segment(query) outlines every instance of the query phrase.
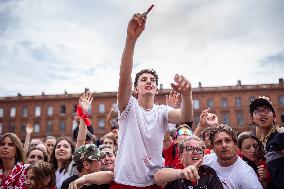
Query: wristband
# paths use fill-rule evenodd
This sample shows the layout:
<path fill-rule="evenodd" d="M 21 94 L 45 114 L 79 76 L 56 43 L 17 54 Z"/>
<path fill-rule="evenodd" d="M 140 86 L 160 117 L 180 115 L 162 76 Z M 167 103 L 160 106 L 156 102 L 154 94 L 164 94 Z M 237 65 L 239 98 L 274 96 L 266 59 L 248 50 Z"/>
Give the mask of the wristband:
<path fill-rule="evenodd" d="M 91 125 L 91 123 L 88 117 L 87 113 L 84 113 L 82 107 L 81 106 L 77 106 L 77 116 L 83 119 L 86 125 L 89 126 Z"/>

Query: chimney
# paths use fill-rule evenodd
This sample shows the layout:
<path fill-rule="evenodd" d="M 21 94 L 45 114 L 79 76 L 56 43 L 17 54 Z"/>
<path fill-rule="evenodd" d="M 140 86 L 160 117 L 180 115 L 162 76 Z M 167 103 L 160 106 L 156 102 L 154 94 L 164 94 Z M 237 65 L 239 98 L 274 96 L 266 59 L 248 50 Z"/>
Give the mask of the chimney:
<path fill-rule="evenodd" d="M 202 83 L 200 82 L 198 82 L 198 88 L 202 88 Z"/>
<path fill-rule="evenodd" d="M 161 82 L 160 84 L 160 90 L 164 89 L 163 88 L 163 84 Z"/>
<path fill-rule="evenodd" d="M 237 86 L 241 86 L 241 80 L 238 80 L 237 82 Z"/>
<path fill-rule="evenodd" d="M 283 78 L 279 78 L 279 84 L 283 84 Z"/>

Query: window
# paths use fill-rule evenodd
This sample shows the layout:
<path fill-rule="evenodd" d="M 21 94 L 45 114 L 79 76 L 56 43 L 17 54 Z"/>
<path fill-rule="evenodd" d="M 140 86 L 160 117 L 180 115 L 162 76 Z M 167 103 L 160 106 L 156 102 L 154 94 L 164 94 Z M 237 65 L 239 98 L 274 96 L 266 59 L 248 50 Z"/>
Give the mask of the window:
<path fill-rule="evenodd" d="M 64 121 L 60 121 L 60 132 L 63 133 L 64 133 L 65 129 L 65 122 Z"/>
<path fill-rule="evenodd" d="M 104 119 L 100 119 L 99 122 L 99 128 L 103 129 L 105 126 L 105 120 Z"/>
<path fill-rule="evenodd" d="M 112 106 L 113 111 L 116 113 L 118 112 L 118 104 L 117 103 L 113 103 Z"/>
<path fill-rule="evenodd" d="M 14 133 L 15 131 L 15 126 L 12 122 L 12 124 L 10 124 L 9 128 L 9 132 Z"/>
<path fill-rule="evenodd" d="M 228 102 L 226 97 L 222 97 L 221 100 L 221 107 L 223 108 L 227 108 L 228 106 Z"/>
<path fill-rule="evenodd" d="M 61 105 L 60 108 L 60 113 L 61 115 L 65 115 L 66 113 L 66 106 L 65 105 Z"/>
<path fill-rule="evenodd" d="M 47 114 L 48 116 L 52 116 L 53 114 L 53 107 L 52 106 L 48 106 L 47 109 Z"/>
<path fill-rule="evenodd" d="M 3 130 L 3 125 L 4 124 L 0 123 L 0 134 L 2 134 Z"/>
<path fill-rule="evenodd" d="M 35 116 L 38 117 L 41 115 L 41 107 L 40 106 L 36 106 L 35 109 Z"/>
<path fill-rule="evenodd" d="M 207 102 L 207 107 L 209 108 L 213 108 L 214 104 L 214 103 L 213 99 L 208 99 Z"/>
<path fill-rule="evenodd" d="M 12 107 L 10 111 L 10 117 L 15 117 L 16 115 L 16 107 Z"/>
<path fill-rule="evenodd" d="M 193 117 L 194 121 L 194 124 L 197 126 L 199 122 L 200 118 L 200 113 L 196 114 L 194 114 L 194 119 Z"/>
<path fill-rule="evenodd" d="M 238 112 L 237 115 L 237 124 L 241 126 L 244 124 L 243 121 L 243 113 L 242 112 Z"/>
<path fill-rule="evenodd" d="M 250 103 L 257 98 L 254 96 L 250 96 L 249 99 L 249 103 Z"/>
<path fill-rule="evenodd" d="M 284 106 L 284 96 L 279 96 L 279 102 L 280 106 Z"/>
<path fill-rule="evenodd" d="M 21 126 L 21 131 L 22 133 L 26 133 L 26 124 L 24 122 Z"/>
<path fill-rule="evenodd" d="M 28 107 L 27 106 L 23 106 L 21 114 L 22 114 L 22 117 L 28 117 Z"/>
<path fill-rule="evenodd" d="M 224 114 L 223 117 L 223 122 L 225 125 L 229 125 L 230 123 L 229 118 L 229 114 Z"/>
<path fill-rule="evenodd" d="M 40 127 L 39 123 L 35 123 L 34 126 L 34 133 L 37 134 L 40 132 Z"/>
<path fill-rule="evenodd" d="M 236 97 L 235 100 L 235 104 L 237 108 L 240 108 L 241 106 L 241 97 Z"/>
<path fill-rule="evenodd" d="M 200 107 L 199 100 L 193 100 L 193 109 L 199 109 Z"/>
<path fill-rule="evenodd" d="M 88 115 L 90 115 L 91 117 L 92 111 L 92 106 L 89 106 L 88 109 Z"/>
<path fill-rule="evenodd" d="M 47 124 L 46 132 L 48 136 L 49 135 L 51 134 L 53 129 L 52 125 L 52 121 L 48 121 Z"/>
<path fill-rule="evenodd" d="M 73 130 L 79 125 L 77 121 L 77 120 L 74 119 L 72 123 L 72 128 Z"/>
<path fill-rule="evenodd" d="M 4 109 L 2 108 L 0 108 L 0 117 L 1 119 L 4 115 Z"/>
<path fill-rule="evenodd" d="M 99 104 L 99 113 L 105 113 L 105 104 Z"/>

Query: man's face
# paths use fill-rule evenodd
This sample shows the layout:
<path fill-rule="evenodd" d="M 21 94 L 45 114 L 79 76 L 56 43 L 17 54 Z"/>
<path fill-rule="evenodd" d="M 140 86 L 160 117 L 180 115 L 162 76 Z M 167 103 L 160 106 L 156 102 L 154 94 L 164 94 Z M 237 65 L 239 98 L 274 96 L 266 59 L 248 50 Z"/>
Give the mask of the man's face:
<path fill-rule="evenodd" d="M 49 138 L 51 139 L 47 139 L 45 142 L 45 143 L 48 148 L 48 153 L 51 154 L 54 148 L 56 143 L 56 139 Z"/>
<path fill-rule="evenodd" d="M 237 151 L 237 144 L 233 141 L 232 136 L 231 136 L 225 132 L 222 131 L 215 134 L 213 142 L 213 149 L 217 156 L 221 161 L 228 161 L 232 160 L 236 157 Z"/>
<path fill-rule="evenodd" d="M 198 160 L 202 159 L 204 155 L 203 151 L 202 144 L 201 142 L 193 139 L 190 140 L 184 143 L 184 147 L 181 159 L 183 163 L 184 167 L 186 167 L 190 165 L 192 165 L 198 161 Z"/>
<path fill-rule="evenodd" d="M 265 128 L 270 128 L 273 123 L 273 122 L 275 118 L 271 109 L 265 106 L 259 106 L 253 111 L 253 115 L 252 120 L 258 127 Z"/>
<path fill-rule="evenodd" d="M 32 139 L 30 143 L 30 147 L 35 147 L 42 142 L 41 141 L 39 138 L 34 138 L 36 139 Z"/>
<path fill-rule="evenodd" d="M 114 169 L 115 163 L 115 159 L 116 159 L 112 149 L 108 148 L 105 148 L 100 151 L 103 152 L 106 154 L 106 157 L 103 159 L 102 170 L 113 171 Z"/>
<path fill-rule="evenodd" d="M 135 92 L 139 95 L 143 95 L 141 96 L 148 95 L 155 95 L 157 91 L 157 88 L 156 79 L 153 74 L 148 73 L 144 73 L 139 76 L 137 86 L 135 88 Z"/>

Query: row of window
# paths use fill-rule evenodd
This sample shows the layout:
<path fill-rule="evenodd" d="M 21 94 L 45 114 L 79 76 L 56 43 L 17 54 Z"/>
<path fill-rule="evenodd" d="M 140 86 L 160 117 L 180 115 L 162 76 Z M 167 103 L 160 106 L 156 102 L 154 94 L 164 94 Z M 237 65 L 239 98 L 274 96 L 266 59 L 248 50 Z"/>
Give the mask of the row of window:
<path fill-rule="evenodd" d="M 228 101 L 226 97 L 221 97 L 221 108 L 228 108 Z M 240 108 L 241 108 L 242 104 L 241 106 L 241 97 L 237 96 L 239 97 L 235 97 L 235 107 Z M 196 109 L 200 109 L 200 101 L 198 99 L 194 99 L 193 102 L 193 108 Z M 207 98 L 207 106 L 208 108 L 212 108 L 214 107 L 214 103 L 213 99 L 209 98 L 208 100 Z M 284 106 L 284 96 L 279 96 L 279 102 L 280 106 Z M 249 102 L 250 102 L 257 98 L 255 96 L 251 96 L 250 98 L 249 96 Z"/>
<path fill-rule="evenodd" d="M 230 125 L 231 122 L 230 121 L 229 114 L 227 113 L 223 114 L 222 114 L 221 118 L 219 118 L 219 122 L 227 125 Z M 236 112 L 236 117 L 237 125 L 242 126 L 244 125 L 244 117 L 242 112 Z M 198 114 L 197 113 L 194 117 L 194 123 L 197 125 L 198 124 L 200 119 L 200 115 Z"/>
<path fill-rule="evenodd" d="M 46 129 L 46 133 L 47 135 L 52 134 L 53 130 L 53 121 L 49 120 L 51 121 L 47 121 Z M 98 123 L 98 127 L 101 129 L 104 129 L 106 124 L 105 119 L 99 119 Z M 40 133 L 40 131 L 41 125 L 38 123 L 34 123 L 33 128 L 34 126 L 34 133 L 36 134 Z M 65 129 L 65 123 L 64 121 L 60 121 L 59 125 L 61 134 L 62 133 L 64 133 Z M 9 125 L 9 132 L 15 132 L 15 126 L 16 125 L 13 124 Z M 21 132 L 25 133 L 26 131 L 26 125 L 25 123 L 21 125 Z M 3 128 L 3 123 L 0 123 L 0 134 L 2 134 Z M 77 121 L 74 120 L 73 123 L 73 130 L 77 125 Z"/>
<path fill-rule="evenodd" d="M 35 106 L 34 113 L 35 116 L 37 117 L 41 116 L 41 106 Z M 24 117 L 28 117 L 28 107 L 26 106 L 24 106 L 21 111 L 21 116 Z M 54 113 L 54 107 L 52 106 L 47 106 L 47 116 L 52 116 Z M 65 115 L 67 110 L 65 105 L 61 105 L 60 108 L 60 115 Z M 11 107 L 10 112 L 10 117 L 16 117 L 16 107 Z M 101 103 L 98 107 L 99 109 L 99 113 L 105 113 L 105 104 Z M 1 119 L 4 115 L 4 108 L 0 108 L 0 117 Z M 91 108 L 89 108 L 88 113 L 91 114 Z M 75 109 L 76 105 L 73 106 L 73 112 Z M 113 106 L 116 106 L 116 103 L 114 103 Z"/>

